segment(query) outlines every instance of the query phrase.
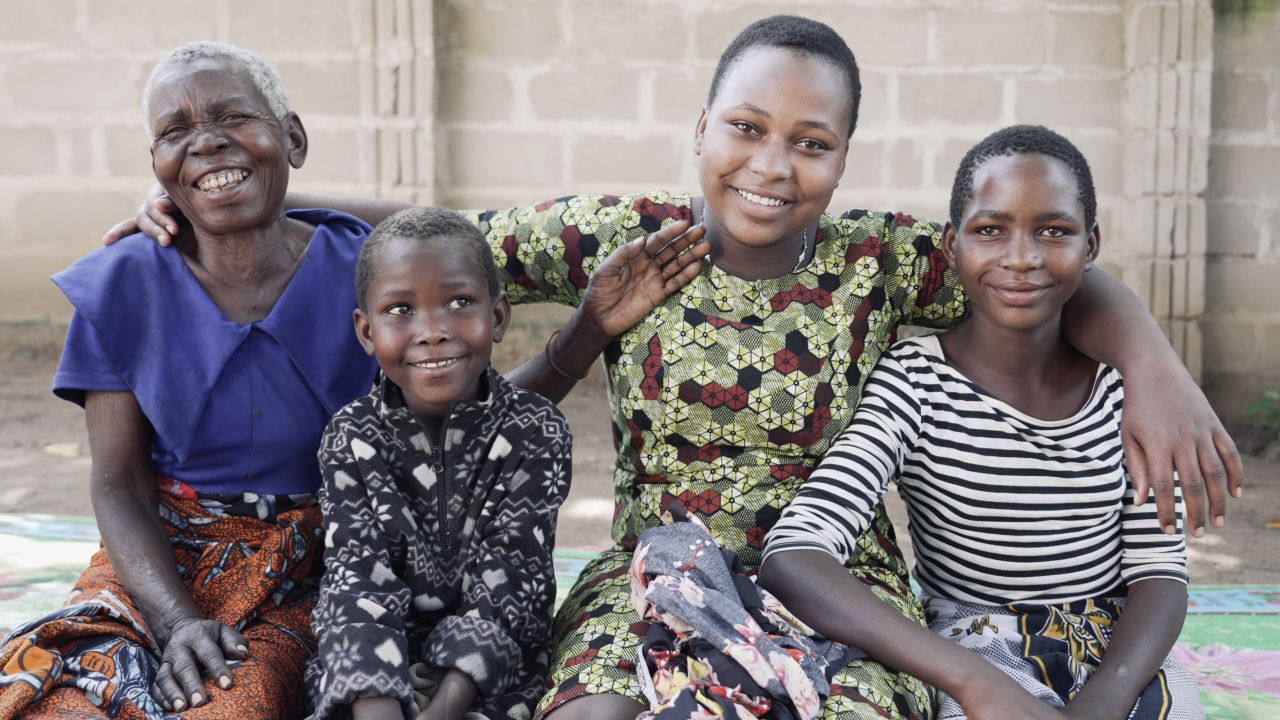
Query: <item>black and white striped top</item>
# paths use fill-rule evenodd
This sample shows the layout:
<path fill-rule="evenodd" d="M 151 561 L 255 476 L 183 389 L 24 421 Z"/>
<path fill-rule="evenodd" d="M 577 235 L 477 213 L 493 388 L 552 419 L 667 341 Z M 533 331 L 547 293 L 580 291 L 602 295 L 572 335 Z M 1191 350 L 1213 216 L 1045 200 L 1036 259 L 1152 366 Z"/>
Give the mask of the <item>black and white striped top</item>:
<path fill-rule="evenodd" d="M 1187 582 L 1183 535 L 1161 533 L 1153 500 L 1137 508 L 1123 467 L 1120 428 L 1123 388 L 1120 374 L 1112 368 L 1100 368 L 1090 399 L 1074 417 L 1053 421 L 1035 419 L 989 395 L 945 362 L 936 336 L 902 340 L 885 353 L 867 381 L 857 415 L 782 515 L 768 537 L 765 555 L 796 549 L 820 549 L 845 562 L 854 551 L 856 538 L 865 531 L 890 480 L 895 480 L 908 509 L 917 580 L 926 594 L 991 605 L 1019 602 L 1054 603 L 1099 596 L 1121 584 L 1159 577 Z M 1177 507 L 1179 520 L 1183 510 L 1179 493 Z"/>

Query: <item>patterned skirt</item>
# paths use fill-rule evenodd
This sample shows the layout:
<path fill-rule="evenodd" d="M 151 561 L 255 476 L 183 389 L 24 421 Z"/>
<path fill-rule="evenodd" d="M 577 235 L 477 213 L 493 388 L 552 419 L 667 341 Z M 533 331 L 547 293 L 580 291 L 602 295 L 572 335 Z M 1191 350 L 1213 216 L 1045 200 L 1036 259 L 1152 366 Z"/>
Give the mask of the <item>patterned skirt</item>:
<path fill-rule="evenodd" d="M 315 647 L 308 620 L 319 584 L 312 567 L 320 544 L 320 508 L 309 496 L 206 495 L 172 480 L 161 479 L 159 512 L 181 579 L 204 616 L 237 628 L 249 642 L 250 658 L 229 662 L 234 686 L 224 691 L 210 678 L 203 689 L 210 702 L 182 713 L 183 719 L 222 718 L 244 720 L 301 716 L 307 702 L 302 691 L 302 672 Z M 149 695 L 161 657 L 145 621 L 121 585 L 104 550 L 98 550 L 62 608 L 19 627 L 0 643 L 0 718 L 104 717 L 143 720 L 169 716 Z"/>
<path fill-rule="evenodd" d="M 567 702 L 588 695 L 614 694 L 631 698 L 642 705 L 649 706 L 636 671 L 650 626 L 635 611 L 632 599 L 630 571 L 632 552 L 615 548 L 600 555 L 585 568 L 556 617 L 552 632 L 553 645 L 551 687 L 538 708 L 541 717 Z M 932 717 L 933 692 L 922 681 L 864 658 L 847 665 L 832 678 L 832 694 L 823 702 L 821 718 L 825 720 L 885 719 L 900 720 L 926 720 Z M 880 598 L 906 616 L 924 624 L 922 609 L 906 580 L 905 568 L 892 528 L 881 506 L 870 529 L 860 538 L 861 562 L 850 567 Z"/>
<path fill-rule="evenodd" d="M 994 607 L 927 596 L 926 601 L 930 629 L 983 656 L 1016 681 L 1026 691 L 1055 707 L 1062 707 L 1079 692 L 1100 663 L 1115 624 L 1123 611 L 1124 597 L 1104 597 L 1051 605 L 1020 604 Z M 1196 680 L 1176 662 L 1167 659 L 1139 697 L 1128 719 L 1132 720 L 1202 720 L 1204 716 Z M 966 717 L 960 705 L 948 695 L 939 692 L 939 720 L 958 720 Z"/>

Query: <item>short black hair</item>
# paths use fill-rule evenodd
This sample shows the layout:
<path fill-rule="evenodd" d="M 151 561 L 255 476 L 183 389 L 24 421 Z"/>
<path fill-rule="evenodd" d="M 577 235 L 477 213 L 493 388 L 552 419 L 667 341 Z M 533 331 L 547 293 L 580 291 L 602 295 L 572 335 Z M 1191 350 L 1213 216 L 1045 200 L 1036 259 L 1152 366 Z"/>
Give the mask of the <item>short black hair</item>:
<path fill-rule="evenodd" d="M 965 205 L 974 197 L 974 176 L 978 168 L 991 158 L 1027 154 L 1040 154 L 1060 160 L 1068 166 L 1075 177 L 1078 190 L 1077 197 L 1083 208 L 1086 231 L 1092 231 L 1096 217 L 1097 204 L 1094 184 L 1088 162 L 1076 146 L 1063 136 L 1040 125 L 1014 125 L 992 133 L 968 151 L 962 160 L 956 173 L 950 199 L 950 223 L 958 229 Z"/>
<path fill-rule="evenodd" d="M 821 58 L 830 62 L 846 77 L 850 94 L 850 114 L 847 138 L 852 136 L 857 121 L 860 104 L 861 90 L 859 68 L 852 52 L 841 36 L 829 26 L 819 21 L 792 15 L 775 15 L 756 21 L 740 32 L 720 56 L 709 90 L 707 106 L 713 105 L 725 75 L 746 51 L 756 47 L 785 49 L 800 54 Z"/>
<path fill-rule="evenodd" d="M 366 295 L 375 270 L 375 263 L 380 250 L 393 239 L 401 238 L 422 242 L 443 242 L 465 255 L 485 277 L 491 298 L 497 299 L 501 291 L 497 268 L 490 248 L 482 232 L 463 215 L 453 210 L 433 207 L 415 207 L 399 211 L 379 224 L 365 240 L 357 262 L 355 289 L 359 309 L 367 311 Z"/>

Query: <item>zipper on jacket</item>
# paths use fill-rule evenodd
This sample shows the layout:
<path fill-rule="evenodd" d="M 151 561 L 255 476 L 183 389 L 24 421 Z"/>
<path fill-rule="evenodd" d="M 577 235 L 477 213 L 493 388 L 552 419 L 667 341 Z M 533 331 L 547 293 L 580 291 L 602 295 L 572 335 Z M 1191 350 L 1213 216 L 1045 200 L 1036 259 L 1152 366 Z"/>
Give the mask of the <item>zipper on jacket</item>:
<path fill-rule="evenodd" d="M 448 417 L 443 422 L 440 431 L 440 441 L 436 442 L 432 437 L 425 424 L 416 414 L 410 413 L 426 439 L 431 446 L 432 460 L 432 468 L 436 478 L 438 513 L 438 532 L 443 549 L 448 553 L 452 553 L 452 546 L 448 513 L 448 496 L 446 484 L 446 472 L 443 446 L 448 424 Z"/>

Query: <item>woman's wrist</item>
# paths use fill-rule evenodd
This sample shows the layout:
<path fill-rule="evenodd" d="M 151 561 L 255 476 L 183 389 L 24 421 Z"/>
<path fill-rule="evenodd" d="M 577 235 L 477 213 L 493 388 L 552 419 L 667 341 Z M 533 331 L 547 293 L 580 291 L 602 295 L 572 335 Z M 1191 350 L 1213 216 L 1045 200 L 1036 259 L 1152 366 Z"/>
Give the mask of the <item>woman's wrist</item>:
<path fill-rule="evenodd" d="M 598 324 L 584 314 L 580 308 L 570 319 L 546 349 L 548 360 L 558 372 L 568 377 L 577 378 L 584 377 L 605 348 L 614 338 L 606 333 Z"/>

